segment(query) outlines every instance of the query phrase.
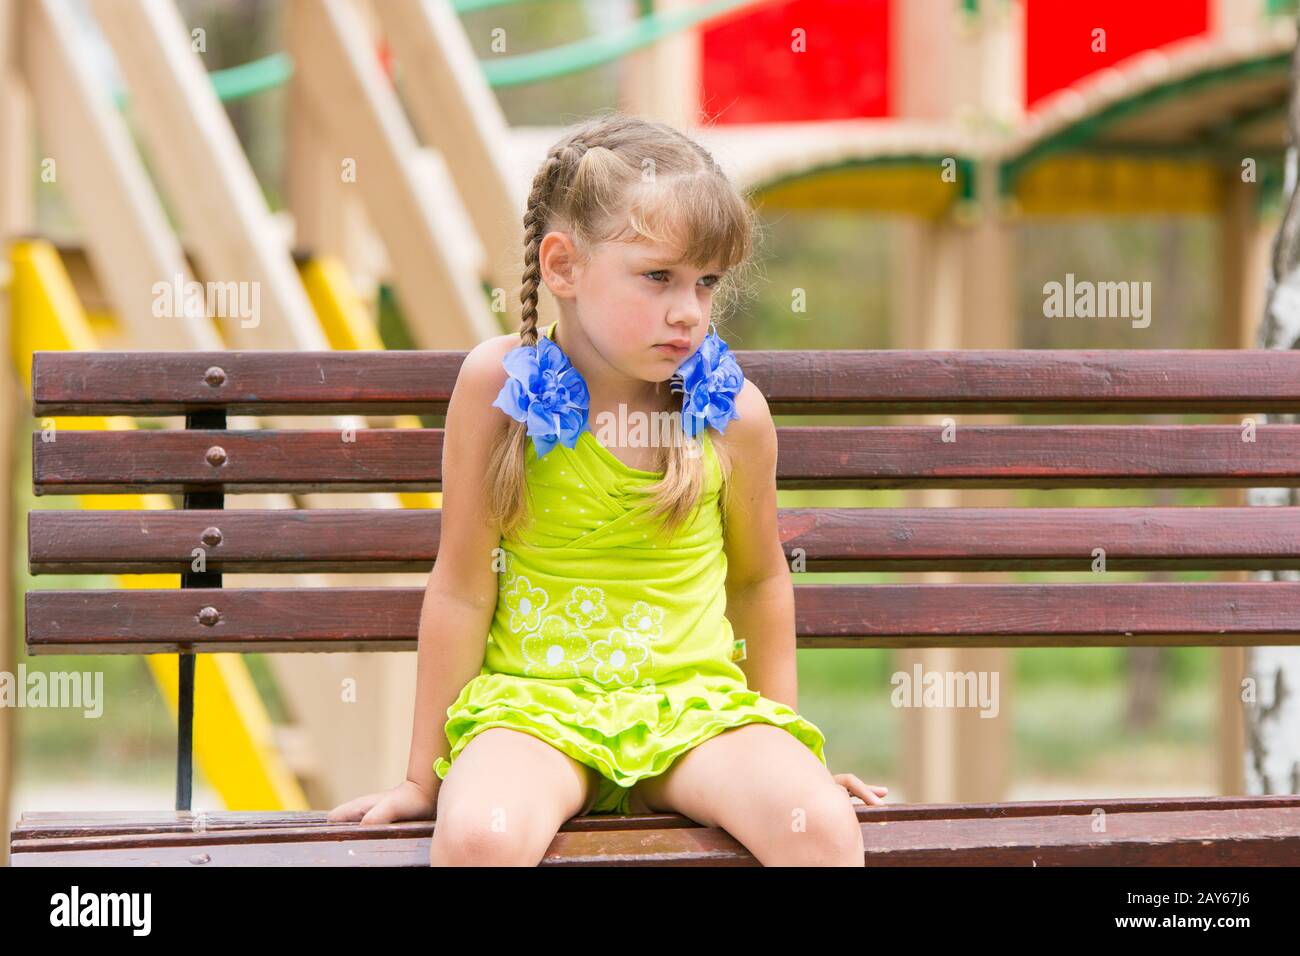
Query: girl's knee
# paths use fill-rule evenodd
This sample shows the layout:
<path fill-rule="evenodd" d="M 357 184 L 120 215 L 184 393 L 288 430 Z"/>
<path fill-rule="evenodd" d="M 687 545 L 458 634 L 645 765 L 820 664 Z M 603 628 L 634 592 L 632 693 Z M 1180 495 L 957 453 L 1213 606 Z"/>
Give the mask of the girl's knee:
<path fill-rule="evenodd" d="M 780 842 L 780 856 L 787 858 L 786 865 L 864 866 L 864 848 L 861 827 L 848 792 L 837 783 L 819 783 L 795 800 L 790 809 L 790 830 Z"/>
<path fill-rule="evenodd" d="M 441 807 L 434 827 L 430 850 L 430 863 L 435 866 L 536 866 L 554 838 L 554 832 L 546 832 L 535 815 L 522 808 L 480 805 L 470 809 L 449 809 L 445 814 Z"/>

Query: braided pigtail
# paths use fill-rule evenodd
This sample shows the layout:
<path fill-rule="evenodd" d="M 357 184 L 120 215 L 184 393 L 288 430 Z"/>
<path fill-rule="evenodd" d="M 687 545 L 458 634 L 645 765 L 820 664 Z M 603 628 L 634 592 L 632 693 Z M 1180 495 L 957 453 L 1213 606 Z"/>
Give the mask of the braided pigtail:
<path fill-rule="evenodd" d="M 539 251 L 551 217 L 552 198 L 563 185 L 562 180 L 580 160 L 586 148 L 573 141 L 562 141 L 550 151 L 534 177 L 524 216 L 524 258 L 520 293 L 521 309 L 520 345 L 535 346 L 538 340 L 538 312 L 539 290 L 542 282 Z M 489 459 L 485 491 L 492 519 L 499 527 L 504 538 L 512 538 L 529 519 L 529 499 L 525 470 L 527 443 L 527 423 L 511 419 L 504 438 L 497 443 Z"/>

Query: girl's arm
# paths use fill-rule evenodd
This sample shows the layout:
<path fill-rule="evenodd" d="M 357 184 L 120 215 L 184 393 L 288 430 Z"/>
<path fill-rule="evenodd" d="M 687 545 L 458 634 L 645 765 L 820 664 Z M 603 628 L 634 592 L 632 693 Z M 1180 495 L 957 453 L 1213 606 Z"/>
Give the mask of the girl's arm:
<path fill-rule="evenodd" d="M 746 641 L 746 658 L 739 662 L 750 688 L 765 697 L 797 709 L 797 673 L 793 584 L 778 534 L 776 484 L 777 436 L 769 407 L 760 389 L 748 379 L 736 399 L 739 417 L 728 424 L 724 439 L 733 465 L 727 496 L 728 519 L 723 538 L 728 561 L 727 588 L 727 615 L 736 637 Z"/>
<path fill-rule="evenodd" d="M 479 344 L 469 352 L 461 368 L 447 409 L 442 462 L 442 518 L 437 560 L 429 578 L 419 623 L 416 695 L 407 779 L 430 793 L 439 782 L 432 768 L 436 758 L 448 756 L 449 746 L 445 732 L 446 712 L 468 682 L 480 673 L 498 592 L 498 575 L 492 560 L 501 536 L 490 520 L 484 485 L 491 445 L 509 422 L 499 409 L 491 405 L 507 378 L 501 361 L 509 350 L 518 345 L 518 335 L 502 335 Z"/>

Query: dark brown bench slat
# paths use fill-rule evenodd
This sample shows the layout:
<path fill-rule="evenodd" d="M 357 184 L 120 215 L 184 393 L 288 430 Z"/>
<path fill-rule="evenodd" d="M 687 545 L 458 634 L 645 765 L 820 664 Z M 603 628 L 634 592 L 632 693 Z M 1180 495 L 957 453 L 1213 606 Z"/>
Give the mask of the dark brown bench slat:
<path fill-rule="evenodd" d="M 748 377 L 762 389 L 774 413 L 889 414 L 950 410 L 967 413 L 1152 412 L 1300 412 L 1300 355 L 1283 350 L 813 350 L 737 350 L 732 352 Z M 155 416 L 224 407 L 232 414 L 334 414 L 443 413 L 466 352 L 446 350 L 374 352 L 298 352 L 247 350 L 223 352 L 35 352 L 33 358 L 33 409 L 35 416 L 124 414 Z"/>
<path fill-rule="evenodd" d="M 850 585 L 815 584 L 795 586 L 798 646 L 816 647 L 1227 646 L 1300 644 L 1300 582 L 1233 582 L 1082 584 L 978 584 L 970 583 Z"/>
<path fill-rule="evenodd" d="M 204 549 L 207 570 L 221 573 L 428 572 L 436 559 L 442 516 L 438 509 L 331 509 L 299 510 L 231 509 L 222 511 L 40 510 L 29 512 L 28 531 L 29 571 L 34 574 L 109 573 L 179 573 L 190 569 L 195 547 Z M 219 533 L 205 540 L 204 533 L 211 528 Z"/>
<path fill-rule="evenodd" d="M 441 487 L 442 429 L 358 429 L 354 441 L 345 441 L 342 431 L 325 430 L 131 431 L 59 431 L 54 442 L 44 442 L 40 434 L 33 433 L 33 483 L 35 494 L 243 492 L 307 493 L 321 491 L 418 491 Z"/>
<path fill-rule="evenodd" d="M 809 572 L 955 570 L 1090 570 L 1093 548 L 1104 548 L 1108 571 L 1300 569 L 1300 507 L 1208 507 L 871 509 L 791 508 L 778 510 L 778 531 L 788 560 L 803 559 Z M 194 548 L 204 548 L 207 570 L 224 573 L 428 572 L 437 556 L 441 520 L 438 509 L 382 510 L 352 509 L 272 510 L 249 509 L 220 512 L 39 510 L 30 512 L 27 537 L 30 573 L 179 573 L 190 569 Z"/>
<path fill-rule="evenodd" d="M 1294 865 L 1300 861 L 1300 807 L 1286 806 L 1107 812 L 1105 830 L 1097 833 L 1091 813 L 1019 815 L 890 820 L 876 818 L 882 808 L 857 807 L 869 865 Z M 163 833 L 13 841 L 12 863 L 16 866 L 119 865 L 219 866 L 231 865 L 426 866 L 432 822 L 420 821 L 365 828 L 347 825 L 199 833 Z M 541 865 L 757 865 L 745 849 L 721 829 L 690 826 L 631 829 L 561 829 Z"/>
<path fill-rule="evenodd" d="M 959 427 L 956 442 L 942 443 L 938 427 L 898 426 L 835 427 L 793 426 L 778 428 L 777 483 L 782 488 L 864 489 L 942 487 L 1205 487 L 1300 486 L 1300 425 L 1259 425 L 1254 443 L 1241 441 L 1242 430 L 1233 425 L 1149 426 L 969 426 Z M 361 429 L 347 442 L 334 430 L 233 431 L 60 431 L 52 443 L 33 433 L 33 481 L 36 494 L 118 493 L 408 491 L 440 488 L 442 429 Z M 219 465 L 207 461 L 213 449 L 222 450 Z"/>
<path fill-rule="evenodd" d="M 863 825 L 867 866 L 944 865 L 1010 866 L 1200 866 L 1295 865 L 1300 862 L 1300 808 L 1273 809 L 1223 809 L 1161 813 L 1107 813 L 1105 833 L 1093 832 L 1093 820 L 1078 816 L 1034 816 L 989 820 L 914 821 Z"/>
<path fill-rule="evenodd" d="M 430 835 L 409 836 L 402 829 L 389 836 L 365 839 L 339 835 L 320 840 L 287 838 L 282 842 L 244 842 L 235 834 L 223 834 L 227 841 L 195 846 L 160 835 L 141 845 L 135 837 L 91 837 L 68 844 L 16 841 L 11 846 L 11 862 L 14 867 L 121 866 L 428 866 Z M 610 830 L 558 834 L 541 865 L 616 865 L 620 862 L 647 865 L 756 865 L 756 861 L 733 839 L 719 829 L 677 827 L 662 829 Z"/>
<path fill-rule="evenodd" d="M 21 813 L 11 833 L 12 839 L 28 840 L 98 835 L 171 832 L 196 832 L 196 825 L 208 830 L 252 829 L 262 827 L 297 827 L 326 823 L 326 812 L 317 810 L 235 811 L 114 810 L 110 811 L 29 811 Z"/>
<path fill-rule="evenodd" d="M 1238 646 L 1300 644 L 1300 582 L 1234 582 L 1079 584 L 814 584 L 794 586 L 798 647 Z M 424 589 L 400 587 L 270 588 L 266 589 L 34 591 L 26 593 L 26 649 L 33 654 L 177 652 L 183 647 L 202 652 L 415 651 Z M 199 622 L 205 608 L 215 609 L 219 619 L 211 626 Z"/>
<path fill-rule="evenodd" d="M 172 811 L 134 811 L 129 814 L 66 813 L 59 819 L 42 819 L 26 813 L 20 818 L 11 835 L 13 839 L 26 841 L 69 840 L 91 837 L 136 835 L 146 837 L 157 834 L 197 834 L 197 813 Z M 361 827 L 355 824 L 336 824 L 326 821 L 326 811 L 216 811 L 204 814 L 201 830 L 207 833 L 255 830 L 276 830 L 303 839 L 313 838 L 318 831 L 350 835 L 354 832 L 383 838 L 390 825 Z M 567 821 L 561 829 L 570 830 L 684 827 L 699 825 L 688 818 L 675 814 L 652 813 L 626 816 L 604 814 L 580 817 Z M 403 825 L 414 825 L 419 822 L 405 821 Z"/>
<path fill-rule="evenodd" d="M 1300 807 L 1300 795 L 1235 795 L 1231 796 L 1206 796 L 1082 799 L 1059 801 L 1022 801 L 964 804 L 900 804 L 870 807 L 854 805 L 861 821 L 876 823 L 895 820 L 933 820 L 1065 815 L 1089 816 L 1099 809 L 1107 813 L 1168 812 L 1194 810 Z M 20 815 L 11 838 L 25 841 L 100 836 L 194 832 L 198 811 L 133 810 L 88 812 L 26 812 Z M 209 811 L 202 814 L 205 831 L 348 826 L 328 823 L 325 811 Z M 562 831 L 637 827 L 700 826 L 694 820 L 675 814 L 653 813 L 628 815 L 590 815 L 570 819 L 561 826 Z M 357 833 L 381 835 L 387 825 L 357 827 Z"/>
<path fill-rule="evenodd" d="M 1087 571 L 1093 566 L 1093 549 L 1104 548 L 1107 571 L 1162 570 L 1231 570 L 1296 567 L 1300 560 L 1300 507 L 1205 507 L 978 508 L 848 509 L 821 508 L 779 509 L 779 532 L 788 561 L 801 549 L 809 571 Z"/>

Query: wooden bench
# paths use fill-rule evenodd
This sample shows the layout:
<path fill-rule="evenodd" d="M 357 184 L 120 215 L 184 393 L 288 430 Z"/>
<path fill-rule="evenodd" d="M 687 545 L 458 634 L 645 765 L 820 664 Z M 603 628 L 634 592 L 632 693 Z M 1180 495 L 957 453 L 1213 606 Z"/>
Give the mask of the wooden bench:
<path fill-rule="evenodd" d="M 437 511 L 223 511 L 225 495 L 237 493 L 435 490 L 440 486 L 441 429 L 362 429 L 347 443 L 336 430 L 225 431 L 227 414 L 285 415 L 443 413 L 465 352 L 442 351 L 315 353 L 234 351 L 215 353 L 36 353 L 33 365 L 34 415 L 185 416 L 185 430 L 59 431 L 55 442 L 33 434 L 33 478 L 36 494 L 158 492 L 183 494 L 185 511 L 35 511 L 30 514 L 29 558 L 32 574 L 181 573 L 180 590 L 34 591 L 26 595 L 26 643 L 30 654 L 178 653 L 182 662 L 176 811 L 24 813 L 10 838 L 14 866 L 234 864 L 427 865 L 432 820 L 371 827 L 329 824 L 320 812 L 189 812 L 193 654 L 211 652 L 415 650 L 422 588 L 221 589 L 222 572 L 428 571 L 437 557 Z M 1236 416 L 1300 411 L 1300 353 L 1265 351 L 752 351 L 735 353 L 776 414 L 822 416 L 944 413 L 957 419 L 956 441 L 943 441 L 940 425 L 780 425 L 778 486 L 788 488 L 1295 486 L 1300 479 L 1300 426 L 1262 423 L 1247 442 L 1243 424 L 965 425 L 961 414 L 1203 413 Z M 958 508 L 809 508 L 781 509 L 778 525 L 787 556 L 807 571 L 924 571 L 1091 570 L 1099 546 L 1109 571 L 1300 569 L 1300 509 L 1290 507 Z M 801 584 L 795 573 L 799 647 L 996 647 L 1297 644 L 1300 640 L 1300 583 L 1250 581 L 1083 583 Z M 1300 862 L 1300 795 L 858 807 L 869 864 L 1247 864 Z M 674 814 L 578 817 L 561 828 L 544 864 L 755 864 L 729 835 Z M 206 571 L 190 573 L 195 547 L 206 548 Z M 300 614 L 307 589 L 314 614 Z"/>

